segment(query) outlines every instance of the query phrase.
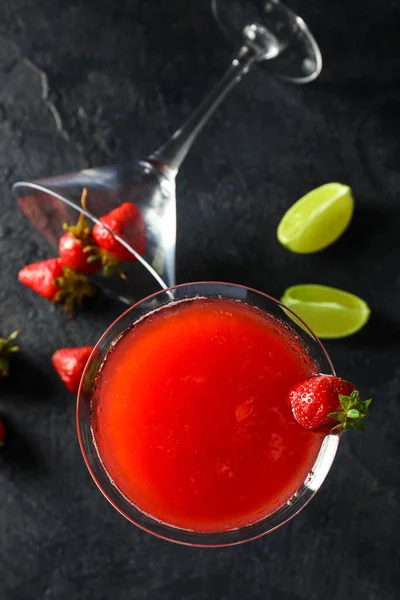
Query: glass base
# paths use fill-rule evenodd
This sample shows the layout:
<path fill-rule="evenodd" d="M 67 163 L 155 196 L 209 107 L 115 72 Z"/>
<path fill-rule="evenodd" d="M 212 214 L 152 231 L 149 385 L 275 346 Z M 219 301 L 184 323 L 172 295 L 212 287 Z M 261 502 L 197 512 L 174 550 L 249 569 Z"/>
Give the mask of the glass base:
<path fill-rule="evenodd" d="M 322 69 L 322 57 L 317 42 L 304 21 L 297 15 L 278 0 L 213 0 L 212 4 L 214 15 L 223 32 L 230 39 L 239 47 L 247 37 L 246 32 L 250 26 L 262 29 L 275 40 L 277 51 L 273 56 L 262 57 L 259 64 L 271 74 L 290 82 L 299 84 L 311 82 L 318 77 Z"/>

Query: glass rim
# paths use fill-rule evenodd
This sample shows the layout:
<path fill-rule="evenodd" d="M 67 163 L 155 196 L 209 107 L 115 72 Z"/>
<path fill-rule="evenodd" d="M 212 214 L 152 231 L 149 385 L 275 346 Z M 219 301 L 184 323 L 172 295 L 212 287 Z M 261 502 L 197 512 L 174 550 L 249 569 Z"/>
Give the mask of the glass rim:
<path fill-rule="evenodd" d="M 151 515 L 145 513 L 128 499 L 114 483 L 104 466 L 98 453 L 102 469 L 107 478 L 109 483 L 130 506 L 153 524 L 160 528 L 165 529 L 165 532 L 155 531 L 126 513 L 103 487 L 89 458 L 85 444 L 80 421 L 84 392 L 84 384 L 92 363 L 102 343 L 114 330 L 120 322 L 141 305 L 161 295 L 169 296 L 171 301 L 164 304 L 160 308 L 179 301 L 171 295 L 174 291 L 202 287 L 227 287 L 231 290 L 237 288 L 256 295 L 282 308 L 284 313 L 289 313 L 301 324 L 301 328 L 308 334 L 317 345 L 328 365 L 332 375 L 336 375 L 334 367 L 328 353 L 321 341 L 306 323 L 292 310 L 279 300 L 265 293 L 245 285 L 216 281 L 200 281 L 180 284 L 159 290 L 140 300 L 119 315 L 107 328 L 94 347 L 83 372 L 77 396 L 76 411 L 76 422 L 79 445 L 87 468 L 95 484 L 114 509 L 130 522 L 148 533 L 166 541 L 194 547 L 225 547 L 255 540 L 276 530 L 296 516 L 310 501 L 320 488 L 332 465 L 339 443 L 340 436 L 336 434 L 329 434 L 325 436 L 310 474 L 315 475 L 315 471 L 321 467 L 321 463 L 326 462 L 321 454 L 330 453 L 325 471 L 317 480 L 313 487 L 308 488 L 311 492 L 308 497 L 300 502 L 293 501 L 290 505 L 291 509 L 289 515 L 285 515 L 282 521 L 262 531 L 239 539 L 216 542 L 206 540 L 215 536 L 249 531 L 249 527 L 256 526 L 271 518 L 288 505 L 289 501 L 284 505 L 252 524 L 232 530 L 224 530 L 216 532 L 202 532 L 184 529 L 162 522 Z M 146 311 L 143 317 L 157 309 L 152 308 Z M 102 362 L 111 345 L 109 345 L 101 361 Z M 192 299 L 202 296 L 199 292 Z M 124 330 L 135 323 L 135 319 Z M 114 340 L 118 338 L 120 334 L 116 334 Z M 191 539 L 179 539 L 180 536 Z M 307 485 L 307 478 L 303 485 Z M 95 446 L 92 438 L 92 445 Z"/>

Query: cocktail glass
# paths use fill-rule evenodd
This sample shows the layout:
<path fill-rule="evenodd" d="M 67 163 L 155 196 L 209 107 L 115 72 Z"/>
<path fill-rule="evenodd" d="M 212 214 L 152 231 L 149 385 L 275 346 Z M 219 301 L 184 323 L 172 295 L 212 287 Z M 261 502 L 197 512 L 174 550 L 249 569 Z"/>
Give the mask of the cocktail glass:
<path fill-rule="evenodd" d="M 305 323 L 278 301 L 262 293 L 243 286 L 223 283 L 207 282 L 182 285 L 161 291 L 141 301 L 122 314 L 107 330 L 97 344 L 89 360 L 82 378 L 77 405 L 77 424 L 79 441 L 86 464 L 95 482 L 103 494 L 115 508 L 130 521 L 143 529 L 161 538 L 183 544 L 202 546 L 222 546 L 236 544 L 254 539 L 273 531 L 284 524 L 298 513 L 311 499 L 323 483 L 335 456 L 339 441 L 339 436 L 330 434 L 325 436 L 314 465 L 303 483 L 290 499 L 272 513 L 254 523 L 235 529 L 209 533 L 181 529 L 161 522 L 152 516 L 143 512 L 136 506 L 114 485 L 99 456 L 93 437 L 91 417 L 92 400 L 95 380 L 104 359 L 109 349 L 122 333 L 136 322 L 155 310 L 182 300 L 201 298 L 230 299 L 253 306 L 278 320 L 289 345 L 295 337 L 300 343 L 295 345 L 304 349 L 304 357 L 310 359 L 315 367 L 315 374 L 322 373 L 334 375 L 334 369 L 327 353 L 321 343 Z"/>

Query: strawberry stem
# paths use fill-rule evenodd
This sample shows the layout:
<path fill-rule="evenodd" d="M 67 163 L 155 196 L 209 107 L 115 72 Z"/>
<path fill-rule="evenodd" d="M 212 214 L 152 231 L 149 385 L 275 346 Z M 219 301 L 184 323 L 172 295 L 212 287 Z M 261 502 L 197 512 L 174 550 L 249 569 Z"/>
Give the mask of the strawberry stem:
<path fill-rule="evenodd" d="M 63 223 L 63 230 L 71 234 L 72 236 L 81 241 L 83 246 L 86 246 L 93 243 L 92 233 L 92 229 L 88 223 L 84 214 L 85 213 L 80 213 L 78 220 L 76 225 L 71 225 L 67 222 Z M 80 202 L 83 209 L 87 212 L 87 207 L 86 203 L 87 197 L 87 188 L 83 188 Z"/>
<path fill-rule="evenodd" d="M 87 225 L 87 224 L 84 213 L 80 213 L 80 214 L 77 225 L 77 230 L 79 231 L 83 231 Z M 87 188 L 83 188 L 81 196 L 81 206 L 86 212 L 87 210 L 86 206 L 87 192 Z"/>

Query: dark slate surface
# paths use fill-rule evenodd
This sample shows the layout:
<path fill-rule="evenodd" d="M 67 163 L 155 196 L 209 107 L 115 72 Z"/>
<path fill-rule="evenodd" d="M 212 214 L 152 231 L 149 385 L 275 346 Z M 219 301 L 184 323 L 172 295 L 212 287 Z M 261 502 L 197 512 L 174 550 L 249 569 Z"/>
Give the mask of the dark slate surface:
<path fill-rule="evenodd" d="M 375 404 L 368 432 L 344 440 L 329 478 L 311 505 L 286 527 L 265 538 L 240 547 L 215 550 L 183 548 L 158 540 L 127 524 L 98 493 L 82 461 L 75 434 L 73 397 L 62 388 L 50 366 L 50 354 L 60 346 L 93 343 L 122 308 L 100 298 L 73 321 L 66 321 L 61 312 L 19 286 L 15 275 L 23 264 L 47 256 L 47 250 L 18 211 L 10 194 L 11 182 L 145 155 L 170 135 L 226 66 L 231 50 L 218 35 L 206 1 L 68 0 L 2 0 L 0 11 L 0 273 L 0 329 L 6 333 L 21 325 L 23 350 L 8 381 L 1 383 L 0 411 L 9 421 L 12 437 L 0 460 L 0 600 L 104 600 L 108 599 L 195 600 L 269 599 L 276 600 L 391 600 L 399 596 L 400 351 L 399 278 L 400 99 L 399 50 L 400 6 L 395 0 L 342 3 L 290 1 L 308 19 L 320 41 L 325 59 L 325 70 L 319 81 L 303 89 L 286 86 L 255 70 L 231 95 L 199 140 L 180 173 L 178 183 L 179 226 L 178 277 L 180 282 L 205 278 L 243 282 L 278 296 L 290 284 L 305 282 L 331 284 L 359 294 L 371 304 L 374 313 L 369 326 L 354 338 L 326 344 L 341 375 L 354 379 L 364 394 L 374 395 Z M 358 206 L 351 228 L 337 245 L 318 255 L 302 257 L 285 252 L 275 241 L 275 228 L 284 210 L 305 191 L 334 179 L 352 185 Z"/>

